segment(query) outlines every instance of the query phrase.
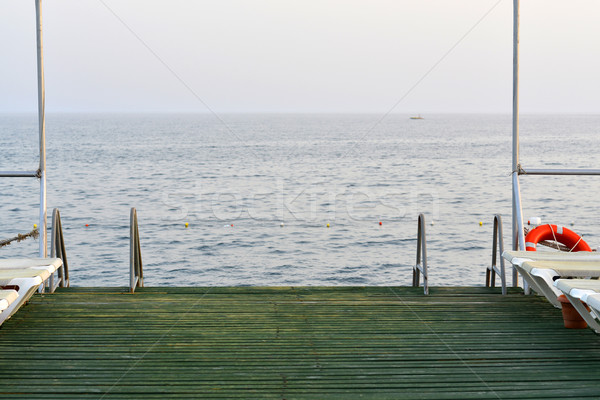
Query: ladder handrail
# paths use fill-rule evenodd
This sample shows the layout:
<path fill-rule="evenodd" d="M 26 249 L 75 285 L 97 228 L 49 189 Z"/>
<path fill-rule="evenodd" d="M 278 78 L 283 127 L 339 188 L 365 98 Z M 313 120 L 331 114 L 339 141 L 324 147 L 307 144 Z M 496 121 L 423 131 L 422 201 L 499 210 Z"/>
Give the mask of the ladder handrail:
<path fill-rule="evenodd" d="M 486 287 L 495 287 L 495 279 L 496 275 L 499 275 L 501 279 L 502 291 L 502 295 L 507 295 L 507 287 L 505 271 L 505 262 L 502 256 L 504 249 L 502 221 L 501 215 L 497 214 L 494 216 L 493 231 L 493 235 L 492 258 L 491 265 L 486 268 Z M 513 270 L 513 286 L 516 286 L 516 270 Z M 499 269 L 497 261 L 498 249 L 500 256 L 500 267 Z"/>
<path fill-rule="evenodd" d="M 59 209 L 54 207 L 52 217 L 52 225 L 51 248 L 51 258 L 60 258 L 62 261 L 62 265 L 58 270 L 58 282 L 54 283 L 54 274 L 51 275 L 49 282 L 49 293 L 53 293 L 57 286 L 64 287 L 69 287 L 69 281 L 68 264 L 65 244 L 64 241 L 62 227 Z"/>
<path fill-rule="evenodd" d="M 130 213 L 130 286 L 129 284 L 130 293 L 134 293 L 137 287 L 143 287 L 143 269 L 138 224 L 136 208 L 132 207 Z"/>
<path fill-rule="evenodd" d="M 424 295 L 429 295 L 428 280 L 427 257 L 425 222 L 425 217 L 422 212 L 418 217 L 417 247 L 416 263 L 413 269 L 413 278 L 412 287 L 420 287 L 420 275 L 423 274 L 423 279 Z"/>

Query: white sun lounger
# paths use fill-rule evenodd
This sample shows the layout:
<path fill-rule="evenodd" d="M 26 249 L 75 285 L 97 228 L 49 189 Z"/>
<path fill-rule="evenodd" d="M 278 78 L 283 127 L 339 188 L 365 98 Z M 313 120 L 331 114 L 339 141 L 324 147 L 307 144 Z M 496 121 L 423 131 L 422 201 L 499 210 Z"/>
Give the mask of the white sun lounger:
<path fill-rule="evenodd" d="M 53 272 L 62 266 L 62 260 L 58 258 L 15 258 L 13 259 L 0 259 L 0 270 L 7 269 L 17 269 L 34 267 L 41 266 L 45 266 L 54 267 Z"/>
<path fill-rule="evenodd" d="M 502 257 L 514 265 L 516 264 L 520 264 L 524 261 L 567 261 L 571 260 L 588 261 L 600 261 L 600 252 L 570 252 L 548 251 L 504 251 Z"/>
<path fill-rule="evenodd" d="M 600 316 L 600 280 L 594 279 L 558 279 L 554 284 L 568 299 L 574 307 L 591 328 L 600 334 L 600 324 L 597 317 Z M 591 312 L 586 309 L 583 303 L 587 303 L 591 310 Z"/>
<path fill-rule="evenodd" d="M 578 277 L 582 278 L 595 277 L 600 277 L 600 254 L 591 252 L 576 252 L 572 253 L 560 252 L 538 252 L 516 251 L 505 251 L 502 256 L 510 262 L 522 276 L 525 281 L 539 294 L 545 296 L 556 308 L 561 308 L 560 302 L 556 299 L 562 293 L 554 287 L 554 279 L 561 277 Z"/>
<path fill-rule="evenodd" d="M 13 287 L 16 289 L 18 296 L 9 306 L 0 313 L 0 325 L 12 315 L 33 295 L 40 285 L 46 281 L 62 264 L 61 260 L 56 258 L 50 259 L 36 259 L 0 259 L 0 287 Z"/>
<path fill-rule="evenodd" d="M 15 290 L 10 289 L 8 290 L 0 290 L 0 312 L 8 308 L 18 297 L 18 292 Z"/>

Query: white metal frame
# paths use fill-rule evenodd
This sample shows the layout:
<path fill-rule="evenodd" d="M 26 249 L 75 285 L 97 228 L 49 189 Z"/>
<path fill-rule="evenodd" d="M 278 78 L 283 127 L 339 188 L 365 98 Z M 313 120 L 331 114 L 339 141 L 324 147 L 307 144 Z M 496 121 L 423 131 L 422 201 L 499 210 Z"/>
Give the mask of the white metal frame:
<path fill-rule="evenodd" d="M 519 9 L 520 0 L 514 0 L 513 9 L 514 16 L 513 29 L 513 100 L 512 111 L 513 117 L 512 124 L 513 146 L 512 169 L 512 220 L 513 250 L 525 250 L 524 229 L 519 177 L 521 175 L 575 175 L 579 176 L 586 175 L 600 175 L 600 169 L 594 169 L 527 169 L 523 168 L 520 163 L 519 152 L 519 24 L 520 22 Z"/>
<path fill-rule="evenodd" d="M 45 92 L 44 77 L 43 54 L 42 17 L 42 7 L 41 0 L 35 0 L 36 16 L 37 59 L 38 97 L 39 140 L 40 158 L 38 171 L 0 171 L 0 177 L 32 177 L 40 179 L 40 201 L 39 224 L 40 241 L 39 242 L 39 256 L 46 259 L 48 255 L 47 236 L 47 208 L 46 185 L 46 149 L 45 126 Z"/>

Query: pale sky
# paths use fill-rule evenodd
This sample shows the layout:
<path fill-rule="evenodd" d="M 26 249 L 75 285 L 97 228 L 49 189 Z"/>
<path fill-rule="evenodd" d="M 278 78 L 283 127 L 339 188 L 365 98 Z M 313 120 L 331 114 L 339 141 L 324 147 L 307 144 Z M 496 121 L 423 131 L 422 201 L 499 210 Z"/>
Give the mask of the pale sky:
<path fill-rule="evenodd" d="M 43 0 L 46 100 L 47 112 L 210 112 L 295 112 L 438 113 L 511 113 L 512 75 L 512 0 L 432 0 L 358 1 L 214 0 Z M 600 0 L 521 0 L 521 112 L 600 113 Z M 36 112 L 35 1 L 1 0 L 0 5 L 0 112 Z"/>

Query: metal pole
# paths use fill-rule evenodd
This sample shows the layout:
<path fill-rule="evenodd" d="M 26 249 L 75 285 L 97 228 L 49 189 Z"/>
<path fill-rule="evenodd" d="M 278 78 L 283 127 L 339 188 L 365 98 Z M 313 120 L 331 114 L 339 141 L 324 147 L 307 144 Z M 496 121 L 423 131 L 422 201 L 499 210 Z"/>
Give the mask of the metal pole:
<path fill-rule="evenodd" d="M 516 228 L 517 228 L 516 235 L 516 241 L 518 246 L 517 250 L 525 250 L 524 226 L 523 222 L 522 207 L 520 193 L 520 185 L 517 174 L 513 174 L 513 187 L 515 190 L 515 196 L 513 199 L 517 213 L 515 217 L 517 221 Z"/>
<path fill-rule="evenodd" d="M 47 215 L 46 192 L 46 151 L 45 128 L 45 98 L 44 79 L 43 56 L 42 23 L 42 9 L 41 0 L 35 0 L 36 9 L 37 55 L 38 91 L 38 106 L 39 128 L 40 154 L 39 172 L 40 180 L 40 222 L 39 226 L 40 238 L 40 257 L 47 258 Z"/>
<path fill-rule="evenodd" d="M 130 213 L 130 291 L 132 294 L 135 290 L 136 285 L 135 256 L 135 239 L 136 212 L 135 208 L 131 208 Z"/>
<path fill-rule="evenodd" d="M 4 171 L 0 172 L 0 177 L 39 177 L 39 175 L 38 171 Z"/>
<path fill-rule="evenodd" d="M 519 0 L 514 0 L 513 7 L 514 18 L 513 25 L 513 90 L 512 119 L 512 135 L 513 139 L 512 144 L 513 149 L 512 162 L 513 185 L 512 188 L 513 193 L 512 200 L 512 216 L 513 250 L 517 250 L 519 240 L 517 215 L 521 213 L 520 204 L 517 204 L 517 199 L 520 199 L 518 183 L 519 153 Z"/>
<path fill-rule="evenodd" d="M 521 169 L 520 174 L 523 175 L 560 175 L 583 176 L 593 176 L 600 175 L 600 169 L 525 169 L 527 170 Z"/>

